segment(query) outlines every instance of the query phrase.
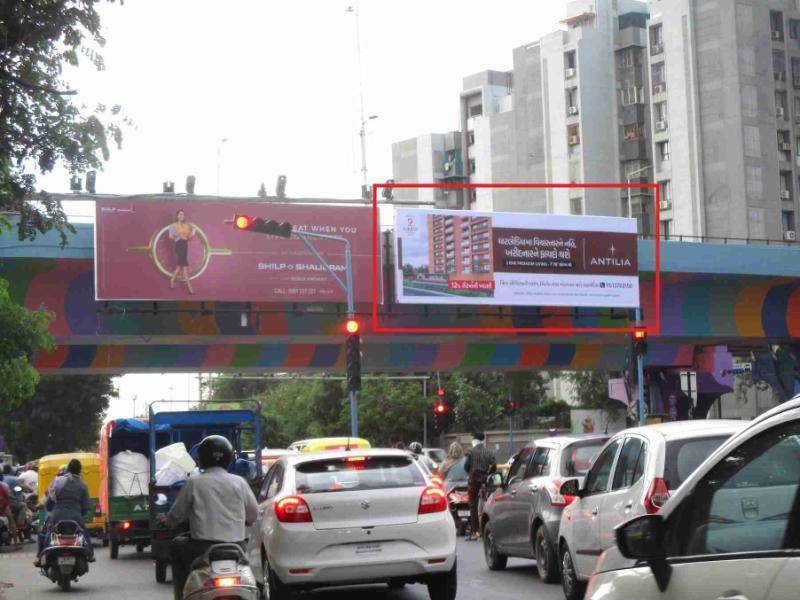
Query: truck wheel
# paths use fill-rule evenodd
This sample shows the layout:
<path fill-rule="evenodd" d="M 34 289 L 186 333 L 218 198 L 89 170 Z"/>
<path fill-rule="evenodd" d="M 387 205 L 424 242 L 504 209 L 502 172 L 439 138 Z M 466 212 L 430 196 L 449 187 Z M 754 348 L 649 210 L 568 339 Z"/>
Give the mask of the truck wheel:
<path fill-rule="evenodd" d="M 168 562 L 164 560 L 156 560 L 155 565 L 155 578 L 158 583 L 166 583 L 166 575 Z"/>
<path fill-rule="evenodd" d="M 119 541 L 112 537 L 110 541 L 110 559 L 114 560 L 118 559 L 119 549 Z"/>

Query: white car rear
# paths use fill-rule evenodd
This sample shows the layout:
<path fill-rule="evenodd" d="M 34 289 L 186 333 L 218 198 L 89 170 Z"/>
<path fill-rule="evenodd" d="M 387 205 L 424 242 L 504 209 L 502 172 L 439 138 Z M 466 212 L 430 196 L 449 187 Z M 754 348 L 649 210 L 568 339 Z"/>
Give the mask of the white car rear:
<path fill-rule="evenodd" d="M 430 485 L 418 463 L 403 450 L 370 450 L 289 456 L 280 458 L 268 473 L 258 498 L 261 515 L 250 538 L 250 560 L 256 568 L 261 565 L 261 576 L 273 600 L 293 590 L 327 586 L 385 582 L 394 587 L 416 582 L 428 584 L 432 600 L 453 600 L 456 589 L 456 545 L 455 530 L 443 489 Z"/>

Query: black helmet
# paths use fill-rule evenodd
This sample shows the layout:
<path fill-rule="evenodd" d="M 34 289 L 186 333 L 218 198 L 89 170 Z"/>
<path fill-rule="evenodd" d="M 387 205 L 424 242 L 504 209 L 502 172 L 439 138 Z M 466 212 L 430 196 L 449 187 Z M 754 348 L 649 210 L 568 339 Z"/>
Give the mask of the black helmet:
<path fill-rule="evenodd" d="M 418 442 L 413 442 L 409 445 L 408 450 L 414 454 L 416 454 L 420 455 L 423 453 L 423 449 L 422 445 Z"/>
<path fill-rule="evenodd" d="M 221 467 L 227 469 L 233 460 L 233 448 L 229 440 L 222 436 L 218 435 L 212 435 L 203 439 L 198 448 L 199 467 L 204 470 L 213 467 Z"/>

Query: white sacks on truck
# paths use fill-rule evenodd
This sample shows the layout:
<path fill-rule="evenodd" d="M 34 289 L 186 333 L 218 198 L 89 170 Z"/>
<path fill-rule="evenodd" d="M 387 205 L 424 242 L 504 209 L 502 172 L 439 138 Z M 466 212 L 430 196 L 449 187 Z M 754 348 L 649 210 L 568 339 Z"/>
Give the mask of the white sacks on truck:
<path fill-rule="evenodd" d="M 159 449 L 156 453 L 156 485 L 161 486 L 170 486 L 180 481 L 185 481 L 196 468 L 196 464 L 189 454 L 184 443 L 180 442 Z"/>
<path fill-rule="evenodd" d="M 149 464 L 148 458 L 142 454 L 126 450 L 111 457 L 109 461 L 109 472 L 111 480 L 111 488 L 110 493 L 111 497 L 145 496 L 148 494 Z"/>

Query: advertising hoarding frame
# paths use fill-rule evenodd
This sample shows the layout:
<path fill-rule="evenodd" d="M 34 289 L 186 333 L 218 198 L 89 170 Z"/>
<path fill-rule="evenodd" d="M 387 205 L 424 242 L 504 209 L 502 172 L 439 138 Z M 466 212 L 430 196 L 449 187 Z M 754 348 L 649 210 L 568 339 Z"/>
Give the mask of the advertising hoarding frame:
<path fill-rule="evenodd" d="M 380 227 L 378 203 L 379 190 L 388 188 L 409 189 L 549 189 L 649 189 L 653 191 L 654 216 L 657 226 L 660 221 L 660 187 L 655 183 L 614 183 L 593 182 L 587 183 L 375 183 L 372 187 L 373 246 L 372 251 L 372 332 L 380 334 L 403 333 L 415 334 L 426 333 L 445 334 L 449 333 L 486 334 L 542 333 L 557 335 L 571 335 L 585 333 L 601 333 L 632 334 L 637 325 L 633 323 L 625 327 L 429 327 L 386 327 L 380 325 L 378 313 L 379 306 L 380 244 Z M 660 296 L 661 286 L 660 250 L 660 227 L 656 226 L 654 240 L 654 270 L 653 293 L 654 318 L 652 324 L 644 327 L 648 335 L 659 335 L 661 326 Z"/>

